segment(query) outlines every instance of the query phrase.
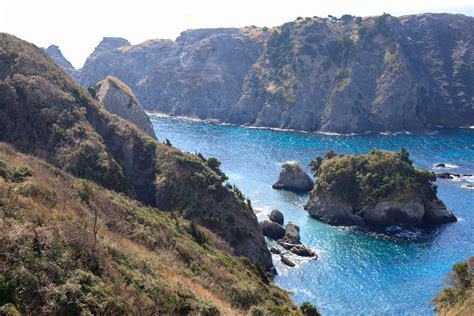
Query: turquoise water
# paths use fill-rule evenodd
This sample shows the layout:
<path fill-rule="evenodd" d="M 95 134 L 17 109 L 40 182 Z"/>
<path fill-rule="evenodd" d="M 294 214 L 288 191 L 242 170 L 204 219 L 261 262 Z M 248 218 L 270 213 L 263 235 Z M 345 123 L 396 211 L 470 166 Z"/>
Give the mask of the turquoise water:
<path fill-rule="evenodd" d="M 459 167 L 448 170 L 457 173 L 474 173 L 474 129 L 441 129 L 434 135 L 412 135 L 332 136 L 264 130 L 218 125 L 167 118 L 152 118 L 156 133 L 160 140 L 169 139 L 174 146 L 190 152 L 200 152 L 205 156 L 216 156 L 222 161 L 222 168 L 229 177 L 231 183 L 237 184 L 256 208 L 259 219 L 264 219 L 273 208 L 278 208 L 285 214 L 285 222 L 290 220 L 301 227 L 302 242 L 312 247 L 320 255 L 317 261 L 302 261 L 294 268 L 284 267 L 275 256 L 274 262 L 279 274 L 275 279 L 277 285 L 292 292 L 294 300 L 298 303 L 309 301 L 317 306 L 324 315 L 432 315 L 433 311 L 430 301 L 444 285 L 443 281 L 452 264 L 474 254 L 474 191 L 462 187 L 474 179 L 469 177 L 461 181 L 437 180 L 439 195 L 455 213 L 459 221 L 439 228 L 426 237 L 415 241 L 398 241 L 375 235 L 369 236 L 347 230 L 329 226 L 309 217 L 302 207 L 309 196 L 274 190 L 270 186 L 278 177 L 281 163 L 291 160 L 299 161 L 305 168 L 314 156 L 324 154 L 328 149 L 341 153 L 364 153 L 374 148 L 397 151 L 402 147 L 408 148 L 415 165 L 432 170 L 434 163 L 445 162 Z"/>

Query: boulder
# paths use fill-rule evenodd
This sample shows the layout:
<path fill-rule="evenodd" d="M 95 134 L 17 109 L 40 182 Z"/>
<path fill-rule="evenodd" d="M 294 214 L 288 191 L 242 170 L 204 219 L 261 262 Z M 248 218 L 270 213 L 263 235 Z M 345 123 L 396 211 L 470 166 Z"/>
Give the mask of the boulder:
<path fill-rule="evenodd" d="M 259 223 L 262 230 L 264 236 L 274 240 L 278 240 L 284 237 L 285 235 L 285 230 L 283 227 L 276 223 L 269 221 L 265 220 L 265 221 Z"/>
<path fill-rule="evenodd" d="M 277 223 L 281 225 L 283 225 L 284 221 L 284 217 L 280 210 L 274 209 L 276 210 L 272 210 L 269 216 L 270 221 Z"/>
<path fill-rule="evenodd" d="M 294 245 L 296 246 L 292 247 L 290 251 L 295 254 L 299 256 L 306 257 L 315 257 L 316 255 L 316 253 L 312 250 L 302 245 Z"/>
<path fill-rule="evenodd" d="M 281 256 L 281 262 L 282 262 L 286 265 L 291 267 L 295 267 L 296 265 L 295 263 L 290 260 L 286 257 L 282 255 Z"/>
<path fill-rule="evenodd" d="M 270 248 L 270 252 L 274 254 L 281 254 L 281 251 L 277 248 L 273 246 Z"/>
<path fill-rule="evenodd" d="M 447 166 L 443 163 L 439 163 L 435 165 L 435 167 L 440 168 L 444 168 Z"/>
<path fill-rule="evenodd" d="M 293 163 L 285 163 L 283 166 L 283 170 L 280 172 L 278 181 L 271 186 L 275 189 L 282 190 L 286 190 L 296 192 L 308 192 L 312 190 L 314 184 L 313 181 L 307 173 L 302 170 L 299 164 Z"/>
<path fill-rule="evenodd" d="M 301 244 L 300 239 L 300 228 L 296 225 L 290 222 L 285 226 L 285 234 L 282 241 L 291 244 Z"/>

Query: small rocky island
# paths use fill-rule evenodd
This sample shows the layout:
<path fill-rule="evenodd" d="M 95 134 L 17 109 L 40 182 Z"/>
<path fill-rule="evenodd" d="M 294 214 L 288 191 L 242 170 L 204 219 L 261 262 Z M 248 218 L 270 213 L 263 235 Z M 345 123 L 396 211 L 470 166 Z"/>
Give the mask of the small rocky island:
<path fill-rule="evenodd" d="M 314 184 L 312 179 L 306 172 L 302 170 L 301 166 L 295 162 L 287 162 L 282 165 L 283 170 L 280 172 L 278 181 L 272 185 L 273 189 L 284 190 L 303 193 L 308 192 L 312 190 Z"/>
<path fill-rule="evenodd" d="M 310 166 L 317 180 L 305 208 L 311 216 L 332 225 L 353 226 L 364 228 L 376 228 L 392 226 L 414 226 L 418 227 L 453 222 L 457 220 L 453 214 L 437 196 L 437 186 L 432 183 L 437 180 L 434 173 L 414 167 L 407 151 L 403 149 L 398 153 L 373 150 L 367 154 L 346 156 L 328 152 L 325 157 L 318 157 L 311 162 Z"/>

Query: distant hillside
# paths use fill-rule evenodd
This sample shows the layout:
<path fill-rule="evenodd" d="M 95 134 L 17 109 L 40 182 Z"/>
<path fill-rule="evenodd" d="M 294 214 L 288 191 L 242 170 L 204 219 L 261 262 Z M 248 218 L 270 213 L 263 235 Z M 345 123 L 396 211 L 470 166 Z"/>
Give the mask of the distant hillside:
<path fill-rule="evenodd" d="M 80 70 L 76 70 L 72 64 L 64 57 L 61 51 L 57 45 L 50 45 L 49 47 L 45 48 L 45 51 L 55 62 L 57 64 L 67 71 L 69 75 L 76 79 L 78 79 L 79 73 L 80 75 Z"/>
<path fill-rule="evenodd" d="M 78 179 L 38 159 L 20 154 L 4 143 L 0 143 L 0 315 L 64 315 L 188 315 L 245 315 L 249 310 L 270 313 L 301 315 L 287 293 L 273 285 L 261 268 L 243 257 L 231 257 L 229 245 L 210 231 L 183 218 L 177 213 L 164 213 L 88 181 Z"/>
<path fill-rule="evenodd" d="M 110 75 L 118 77 L 132 88 L 145 108 L 172 114 L 216 119 L 232 123 L 313 131 L 327 131 L 347 133 L 371 131 L 426 130 L 438 125 L 449 126 L 474 125 L 474 18 L 461 15 L 445 14 L 425 14 L 396 17 L 386 15 L 363 18 L 345 15 L 340 18 L 301 18 L 274 28 L 247 27 L 243 28 L 201 29 L 185 31 L 175 40 L 153 40 L 137 45 L 131 45 L 123 38 L 105 38 L 88 58 L 77 79 L 82 85 L 88 86 Z"/>
<path fill-rule="evenodd" d="M 91 180 L 104 187 L 124 194 L 145 204 L 157 207 L 164 211 L 178 211 L 186 218 L 206 227 L 230 244 L 232 254 L 244 256 L 270 272 L 273 268 L 270 254 L 250 204 L 235 187 L 226 184 L 226 177 L 219 168 L 219 161 L 214 158 L 206 159 L 200 155 L 184 153 L 179 150 L 158 142 L 145 134 L 134 125 L 108 112 L 90 94 L 76 83 L 39 48 L 8 34 L 0 33 L 0 141 L 9 143 L 18 151 L 33 155 L 75 176 Z"/>

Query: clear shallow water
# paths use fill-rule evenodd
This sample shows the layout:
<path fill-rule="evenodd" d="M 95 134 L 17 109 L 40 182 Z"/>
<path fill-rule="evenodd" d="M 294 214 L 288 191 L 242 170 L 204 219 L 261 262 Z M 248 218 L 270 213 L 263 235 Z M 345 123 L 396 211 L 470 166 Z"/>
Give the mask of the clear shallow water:
<path fill-rule="evenodd" d="M 282 132 L 218 125 L 167 118 L 151 118 L 159 140 L 169 139 L 174 146 L 190 152 L 201 152 L 205 157 L 214 156 L 222 160 L 222 168 L 229 177 L 231 183 L 236 183 L 258 211 L 257 216 L 263 220 L 274 207 L 280 209 L 285 214 L 285 222 L 292 221 L 301 227 L 302 242 L 318 251 L 319 259 L 315 261 L 303 261 L 295 268 L 289 268 L 281 264 L 277 256 L 273 259 L 279 274 L 275 279 L 277 285 L 292 292 L 294 300 L 298 303 L 309 301 L 316 305 L 324 315 L 432 315 L 433 311 L 430 301 L 444 285 L 443 280 L 453 264 L 474 254 L 474 191 L 461 187 L 472 182 L 474 178 L 465 179 L 460 181 L 438 180 L 438 194 L 455 213 L 460 221 L 440 227 L 430 237 L 417 242 L 387 240 L 378 236 L 369 236 L 329 226 L 309 217 L 302 207 L 309 196 L 274 190 L 270 187 L 278 177 L 281 163 L 291 160 L 299 161 L 308 172 L 307 165 L 314 156 L 323 154 L 330 149 L 340 153 L 365 153 L 374 148 L 397 151 L 402 147 L 408 148 L 415 165 L 432 170 L 434 163 L 449 163 L 459 167 L 445 171 L 460 173 L 474 173 L 474 129 L 440 129 L 437 135 L 357 136 L 329 136 L 300 133 Z"/>

